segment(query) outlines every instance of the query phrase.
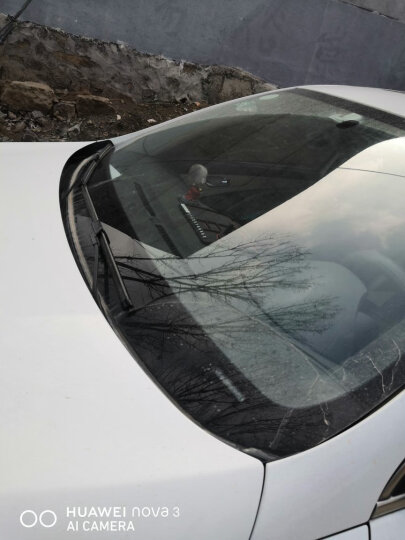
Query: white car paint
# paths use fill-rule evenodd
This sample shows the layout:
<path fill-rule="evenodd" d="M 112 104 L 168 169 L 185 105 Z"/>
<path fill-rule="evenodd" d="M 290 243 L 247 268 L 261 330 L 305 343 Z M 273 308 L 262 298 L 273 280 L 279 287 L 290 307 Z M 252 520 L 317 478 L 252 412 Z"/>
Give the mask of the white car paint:
<path fill-rule="evenodd" d="M 341 434 L 310 450 L 267 465 L 265 487 L 260 509 L 252 540 L 268 540 L 268 530 L 277 531 L 277 538 L 285 540 L 296 540 L 297 529 L 300 531 L 300 540 L 312 540 L 359 525 L 368 521 L 381 492 L 393 472 L 403 460 L 405 455 L 405 431 L 400 429 L 405 405 L 405 392 L 402 392 L 384 406 L 359 423 Z"/>
<path fill-rule="evenodd" d="M 88 506 L 179 507 L 180 518 L 142 518 L 136 520 L 136 538 L 247 540 L 252 529 L 259 502 L 263 479 L 263 466 L 259 461 L 236 450 L 204 431 L 177 409 L 141 369 L 107 323 L 88 290 L 72 256 L 63 227 L 59 206 L 59 180 L 64 162 L 82 143 L 1 144 L 0 160 L 3 173 L 0 199 L 2 278 L 0 286 L 1 370 L 2 389 L 0 400 L 0 538 L 6 540 L 25 538 L 41 540 L 71 538 L 73 533 L 67 531 L 66 507 Z M 20 514 L 28 509 L 38 513 L 50 509 L 59 516 L 56 525 L 49 529 L 39 526 L 23 529 L 19 522 Z M 99 534 L 87 532 L 73 537 L 97 538 Z M 119 532 L 120 538 L 134 538 L 134 533 Z"/>
<path fill-rule="evenodd" d="M 400 92 L 374 88 L 338 85 L 315 85 L 311 86 L 303 86 L 302 88 L 310 89 L 359 103 L 401 116 L 405 116 L 405 94 Z"/>
<path fill-rule="evenodd" d="M 328 538 L 327 540 L 369 540 L 369 531 L 367 526 L 362 526 L 342 533 Z"/>
<path fill-rule="evenodd" d="M 0 538 L 12 540 L 22 537 L 31 539 L 96 538 L 99 534 L 66 532 L 66 506 L 179 506 L 181 518 L 136 519 L 136 533 L 119 533 L 121 538 L 184 540 L 248 540 L 260 501 L 260 508 L 251 540 L 311 540 L 333 534 L 340 540 L 364 540 L 369 537 L 366 523 L 387 480 L 405 456 L 405 433 L 400 429 L 405 402 L 404 391 L 351 429 L 313 449 L 267 465 L 262 501 L 263 466 L 259 461 L 236 450 L 202 430 L 172 404 L 141 369 L 110 328 L 92 298 L 76 266 L 64 233 L 58 202 L 59 178 L 68 156 L 87 143 L 5 143 L 0 146 L 0 165 L 3 172 L 0 201 L 2 262 L 0 367 L 3 386 L 0 401 L 0 438 Z M 404 139 L 391 143 L 381 143 L 350 160 L 345 167 L 405 176 Z M 371 89 L 319 86 L 313 89 L 405 115 L 405 97 L 400 94 Z M 47 508 L 59 515 L 53 528 L 36 527 L 23 530 L 18 518 L 26 508 L 39 514 Z M 403 526 L 399 512 L 371 522 L 372 540 L 390 540 L 382 524 L 394 522 L 394 532 Z M 383 144 L 386 158 L 378 158 L 375 149 Z M 112 142 L 129 140 L 127 135 Z"/>
<path fill-rule="evenodd" d="M 405 510 L 401 510 L 373 520 L 370 523 L 370 540 L 400 540 L 405 538 Z"/>

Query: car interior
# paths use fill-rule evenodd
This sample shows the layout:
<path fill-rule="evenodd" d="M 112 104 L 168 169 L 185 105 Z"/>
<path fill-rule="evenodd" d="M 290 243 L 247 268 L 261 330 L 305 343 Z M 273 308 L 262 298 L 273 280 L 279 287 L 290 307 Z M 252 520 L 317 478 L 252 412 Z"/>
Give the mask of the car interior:
<path fill-rule="evenodd" d="M 104 222 L 146 245 L 183 259 L 204 253 L 205 248 L 272 211 L 294 199 L 362 150 L 393 137 L 390 133 L 377 129 L 361 119 L 337 121 L 335 117 L 290 114 L 243 114 L 235 118 L 226 116 L 177 127 L 142 138 L 120 151 L 119 158 L 110 161 L 114 174 L 107 170 L 99 171 L 90 185 L 92 196 Z M 405 316 L 405 272 L 399 264 L 377 249 L 349 249 L 342 253 L 329 253 L 327 245 L 317 245 L 309 257 L 317 283 L 316 293 L 311 293 L 308 298 L 314 303 L 322 297 L 334 297 L 335 315 L 321 331 L 308 325 L 289 333 L 312 350 L 338 364 L 355 354 Z M 303 292 L 296 289 L 292 297 L 284 292 L 283 309 L 300 301 Z M 324 273 L 336 276 L 333 282 L 325 283 Z M 294 230 L 294 212 L 291 212 L 291 229 Z M 307 289 L 313 291 L 313 284 L 307 280 Z M 266 305 L 266 298 L 259 300 Z M 194 172 L 199 169 L 200 178 Z"/>

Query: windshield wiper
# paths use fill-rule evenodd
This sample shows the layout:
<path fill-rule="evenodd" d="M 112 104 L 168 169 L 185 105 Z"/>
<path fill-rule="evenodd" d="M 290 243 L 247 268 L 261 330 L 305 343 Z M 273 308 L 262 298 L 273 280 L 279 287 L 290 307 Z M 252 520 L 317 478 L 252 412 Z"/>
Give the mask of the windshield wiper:
<path fill-rule="evenodd" d="M 82 194 L 89 214 L 94 234 L 94 243 L 95 251 L 92 288 L 94 297 L 97 295 L 99 253 L 100 249 L 117 290 L 120 301 L 124 309 L 128 310 L 133 307 L 133 303 L 130 297 L 118 267 L 110 245 L 110 240 L 99 218 L 87 186 L 89 180 L 95 168 L 99 162 L 111 149 L 113 146 L 110 142 L 108 146 L 87 159 L 85 165 L 90 164 L 81 175 L 77 177 L 70 187 L 70 192 L 80 178 Z"/>
<path fill-rule="evenodd" d="M 113 142 L 107 141 L 105 145 L 99 150 L 82 161 L 79 166 L 74 172 L 69 186 L 61 196 L 61 199 L 65 199 L 73 189 L 80 178 L 80 180 L 85 183 L 87 183 L 94 170 L 98 164 L 114 147 Z"/>

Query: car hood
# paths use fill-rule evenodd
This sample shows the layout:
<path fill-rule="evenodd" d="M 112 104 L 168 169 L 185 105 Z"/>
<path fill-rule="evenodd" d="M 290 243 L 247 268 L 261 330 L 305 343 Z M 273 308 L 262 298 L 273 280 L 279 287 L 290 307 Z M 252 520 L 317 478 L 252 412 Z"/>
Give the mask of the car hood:
<path fill-rule="evenodd" d="M 65 538 L 68 519 L 67 506 L 154 506 L 179 507 L 181 517 L 176 520 L 137 518 L 136 529 L 139 538 L 205 539 L 218 537 L 218 529 L 223 540 L 249 537 L 259 503 L 263 480 L 263 466 L 259 461 L 229 446 L 207 433 L 188 418 L 159 390 L 129 353 L 106 321 L 88 290 L 76 265 L 66 238 L 59 207 L 59 181 L 63 167 L 69 157 L 87 143 L 5 143 L 0 146 L 0 159 L 2 175 L 0 203 L 2 264 L 0 329 L 1 333 L 0 356 L 1 360 L 0 437 L 0 537 L 14 539 L 21 535 L 20 513 L 29 508 L 37 513 L 49 508 L 57 514 L 58 520 L 54 528 L 32 527 L 23 532 L 26 538 Z M 133 532 L 119 534 L 121 538 L 133 537 Z M 207 519 L 201 519 L 202 508 Z"/>

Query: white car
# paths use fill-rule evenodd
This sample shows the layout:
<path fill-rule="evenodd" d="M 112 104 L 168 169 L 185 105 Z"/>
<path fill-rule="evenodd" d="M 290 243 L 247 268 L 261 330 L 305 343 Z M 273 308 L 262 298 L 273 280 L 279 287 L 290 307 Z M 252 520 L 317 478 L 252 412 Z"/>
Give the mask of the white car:
<path fill-rule="evenodd" d="M 397 92 L 340 86 L 313 86 L 274 91 L 218 105 L 124 137 L 95 143 L 5 143 L 0 146 L 1 186 L 1 325 L 0 540 L 52 540 L 105 538 L 156 540 L 310 540 L 328 537 L 338 540 L 397 540 L 405 538 L 405 353 L 405 95 Z"/>

